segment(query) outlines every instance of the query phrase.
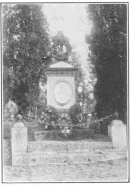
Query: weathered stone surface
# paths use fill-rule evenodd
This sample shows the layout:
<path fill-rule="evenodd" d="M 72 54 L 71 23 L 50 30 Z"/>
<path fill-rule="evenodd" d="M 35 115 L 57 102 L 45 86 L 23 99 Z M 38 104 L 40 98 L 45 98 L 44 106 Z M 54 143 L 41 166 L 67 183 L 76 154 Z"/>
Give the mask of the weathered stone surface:
<path fill-rule="evenodd" d="M 3 139 L 3 164 L 7 166 L 10 166 L 12 163 L 12 158 L 11 145 L 11 140 L 9 139 Z"/>
<path fill-rule="evenodd" d="M 47 105 L 52 106 L 58 109 L 68 109 L 73 105 L 75 104 L 76 100 L 76 95 L 75 80 L 75 76 L 77 72 L 78 69 L 66 63 L 61 61 L 62 62 L 59 62 L 50 66 L 45 72 L 45 73 L 47 76 Z"/>
<path fill-rule="evenodd" d="M 12 129 L 12 165 L 14 162 L 15 156 L 18 155 L 22 155 L 26 153 L 27 151 L 27 129 L 22 122 L 17 122 Z"/>
<path fill-rule="evenodd" d="M 125 148 L 127 145 L 126 129 L 126 124 L 125 126 L 121 120 L 113 120 L 109 126 L 108 127 L 108 135 L 111 139 L 113 143 L 113 146 L 119 148 Z"/>
<path fill-rule="evenodd" d="M 49 75 L 47 82 L 48 85 L 46 86 L 48 87 L 47 90 L 47 105 L 49 105 L 59 109 L 68 109 L 73 105 L 75 104 L 76 99 L 75 84 L 75 80 L 74 76 L 64 76 L 60 75 L 54 76 L 56 75 L 52 76 L 54 75 L 50 76 Z M 71 95 L 70 93 L 69 99 L 67 99 L 68 97 L 68 93 L 67 95 L 63 95 L 62 89 L 61 92 L 56 91 L 54 90 L 58 87 L 55 87 L 60 83 L 64 83 L 70 86 L 69 90 L 71 91 Z M 59 104 L 59 100 L 57 103 L 56 96 L 55 92 L 56 92 L 61 95 L 56 95 L 59 97 L 57 98 L 64 97 L 62 98 L 69 101 L 65 102 L 67 101 L 63 102 L 65 101 L 61 102 L 64 104 Z M 64 85 L 63 88 L 64 90 Z M 59 86 L 58 88 L 60 89 Z M 68 89 L 67 90 L 68 92 Z"/>

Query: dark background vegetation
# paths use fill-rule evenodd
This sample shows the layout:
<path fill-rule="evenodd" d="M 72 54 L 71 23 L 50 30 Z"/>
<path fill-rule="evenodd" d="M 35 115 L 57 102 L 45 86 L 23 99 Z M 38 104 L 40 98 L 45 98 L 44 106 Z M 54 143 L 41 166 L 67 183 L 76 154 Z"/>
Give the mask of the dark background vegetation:
<path fill-rule="evenodd" d="M 95 66 L 95 70 L 97 78 L 97 82 L 95 86 L 95 92 L 94 90 L 96 101 L 97 99 L 96 111 L 99 117 L 103 117 L 116 111 L 119 113 L 119 118 L 126 122 L 127 116 L 127 4 L 90 4 L 87 10 L 88 14 L 94 25 L 92 29 L 91 36 L 87 37 L 87 41 L 90 45 L 91 55 L 90 57 Z"/>
<path fill-rule="evenodd" d="M 53 56 L 53 50 L 51 44 L 51 39 L 48 33 L 49 27 L 40 4 L 20 5 L 21 4 L 11 5 L 6 4 L 2 6 L 3 20 L 3 100 L 4 106 L 10 99 L 17 103 L 19 107 L 19 111 L 23 113 L 30 108 L 37 105 L 39 93 L 39 81 L 41 73 L 44 70 L 52 63 L 51 59 Z M 89 57 L 92 64 L 94 64 L 94 74 L 96 74 L 97 80 L 94 93 L 97 101 L 95 109 L 99 118 L 109 115 L 116 111 L 119 113 L 119 118 L 123 120 L 126 124 L 127 114 L 127 4 L 89 4 L 87 8 L 87 16 L 92 21 L 93 25 L 91 32 L 91 35 L 86 37 L 86 41 L 90 46 L 91 53 Z M 46 78 L 44 80 L 46 83 Z"/>

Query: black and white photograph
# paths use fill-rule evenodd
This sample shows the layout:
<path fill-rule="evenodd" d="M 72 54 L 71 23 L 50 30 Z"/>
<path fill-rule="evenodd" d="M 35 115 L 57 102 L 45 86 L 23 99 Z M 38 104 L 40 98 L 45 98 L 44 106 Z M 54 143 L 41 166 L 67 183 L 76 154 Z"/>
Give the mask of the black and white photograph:
<path fill-rule="evenodd" d="M 44 2 L 5 2 L 1 3 L 1 91 L 1 100 L 2 104 L 1 119 L 1 169 L 2 183 L 95 183 L 130 183 L 129 133 L 129 63 L 129 54 L 129 2 Z"/>

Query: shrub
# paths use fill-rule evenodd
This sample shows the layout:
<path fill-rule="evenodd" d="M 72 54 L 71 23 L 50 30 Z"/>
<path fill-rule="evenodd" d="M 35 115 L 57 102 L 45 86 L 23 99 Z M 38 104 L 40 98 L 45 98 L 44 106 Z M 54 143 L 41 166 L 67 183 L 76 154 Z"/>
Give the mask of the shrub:
<path fill-rule="evenodd" d="M 50 116 L 50 122 L 54 121 L 55 124 L 57 124 L 59 119 L 60 114 L 58 110 L 53 107 L 49 106 L 47 109 L 47 112 Z"/>
<path fill-rule="evenodd" d="M 82 114 L 82 110 L 80 106 L 76 104 L 77 105 L 74 105 L 70 108 L 69 113 L 68 113 L 70 117 L 73 124 L 75 124 L 79 123 L 79 116 L 81 112 Z"/>

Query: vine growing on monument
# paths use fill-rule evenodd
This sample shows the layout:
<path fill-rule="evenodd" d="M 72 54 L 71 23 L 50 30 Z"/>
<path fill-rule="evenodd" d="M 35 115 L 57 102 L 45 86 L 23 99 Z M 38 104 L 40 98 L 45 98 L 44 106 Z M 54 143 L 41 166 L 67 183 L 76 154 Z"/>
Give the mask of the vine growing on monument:
<path fill-rule="evenodd" d="M 19 4 L 15 5 L 14 3 L 9 5 L 3 5 L 2 11 L 3 15 L 3 75 L 3 79 L 4 99 L 4 103 L 7 103 L 9 98 L 10 98 L 18 104 L 21 111 L 25 111 L 26 107 L 33 107 L 33 105 L 37 103 L 39 92 L 39 79 L 41 70 L 45 69 L 49 65 L 50 61 L 50 39 L 48 33 L 48 25 L 43 13 L 42 7 L 38 4 L 31 4 L 25 5 Z"/>
<path fill-rule="evenodd" d="M 90 113 L 94 112 L 95 107 L 96 103 L 96 100 L 94 98 L 94 86 L 96 82 L 96 76 L 94 71 L 94 67 L 92 63 L 88 57 L 87 56 L 87 61 L 85 61 L 84 68 L 82 64 L 81 56 L 77 55 L 79 54 L 75 52 L 72 52 L 71 55 L 72 59 L 71 64 L 78 68 L 78 73 L 76 79 L 77 79 L 77 83 L 76 84 L 78 97 L 77 98 L 78 104 L 82 103 L 82 108 L 85 104 L 86 113 Z M 79 87 L 81 87 L 82 91 L 83 92 L 79 92 Z"/>
<path fill-rule="evenodd" d="M 90 48 L 91 54 L 90 59 L 95 67 L 95 72 L 97 76 L 97 82 L 95 86 L 95 97 L 97 101 L 96 110 L 99 117 L 104 117 L 111 114 L 116 111 L 119 112 L 120 118 L 121 119 L 126 122 L 127 102 L 127 4 L 90 4 L 87 9 L 88 16 L 93 24 L 91 35 L 86 38 L 87 43 L 90 44 Z"/>

